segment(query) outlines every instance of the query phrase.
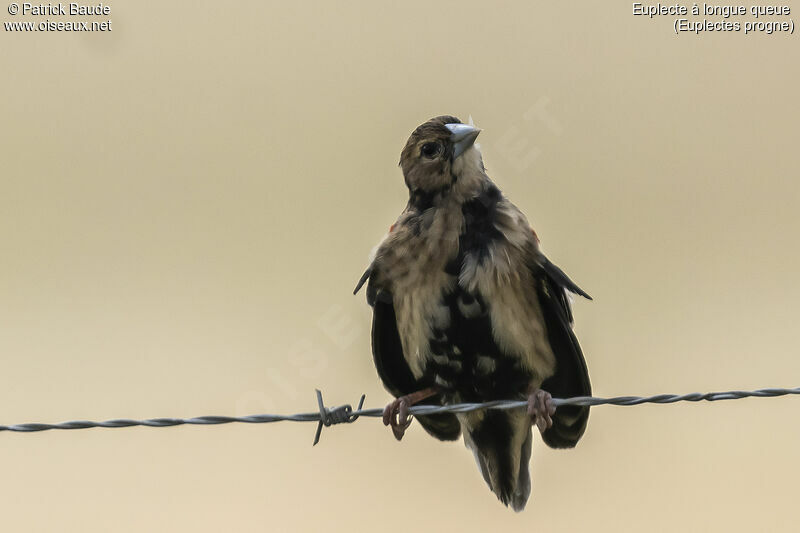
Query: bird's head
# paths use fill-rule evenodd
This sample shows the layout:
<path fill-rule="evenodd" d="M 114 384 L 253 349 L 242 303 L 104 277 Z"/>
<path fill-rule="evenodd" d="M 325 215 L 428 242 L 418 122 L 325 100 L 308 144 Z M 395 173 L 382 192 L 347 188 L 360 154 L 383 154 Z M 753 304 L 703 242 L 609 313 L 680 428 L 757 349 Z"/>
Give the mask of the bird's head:
<path fill-rule="evenodd" d="M 430 193 L 438 191 L 450 186 L 465 169 L 475 167 L 483 171 L 482 160 L 474 142 L 481 130 L 471 125 L 461 123 L 458 118 L 451 116 L 439 116 L 424 123 L 413 131 L 401 153 L 400 163 L 409 191 Z"/>

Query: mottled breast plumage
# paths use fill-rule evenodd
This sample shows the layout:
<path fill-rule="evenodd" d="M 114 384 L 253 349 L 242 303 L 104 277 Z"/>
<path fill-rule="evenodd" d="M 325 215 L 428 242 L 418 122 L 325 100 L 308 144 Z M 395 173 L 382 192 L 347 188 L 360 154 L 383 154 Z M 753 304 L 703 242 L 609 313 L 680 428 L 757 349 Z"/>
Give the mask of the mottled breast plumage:
<path fill-rule="evenodd" d="M 397 315 L 397 326 L 409 366 L 417 377 L 429 376 L 454 402 L 523 397 L 532 382 L 545 380 L 553 366 L 553 357 L 543 331 L 538 304 L 524 285 L 532 286 L 535 282 L 524 267 L 525 256 L 536 253 L 536 243 L 522 216 L 492 183 L 487 183 L 473 197 L 461 202 L 443 203 L 436 210 L 407 211 L 379 250 L 374 264 L 375 276 L 392 296 Z M 523 224 L 510 227 L 507 218 Z M 524 320 L 524 328 L 516 325 Z M 506 236 L 513 231 L 512 240 Z"/>

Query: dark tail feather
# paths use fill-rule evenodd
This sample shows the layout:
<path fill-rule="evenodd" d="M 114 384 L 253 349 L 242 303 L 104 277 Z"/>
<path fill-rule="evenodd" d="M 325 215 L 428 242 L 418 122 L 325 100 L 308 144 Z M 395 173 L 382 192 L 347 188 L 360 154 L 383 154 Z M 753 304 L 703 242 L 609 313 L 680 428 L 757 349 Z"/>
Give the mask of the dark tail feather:
<path fill-rule="evenodd" d="M 527 437 L 522 446 L 516 487 L 510 503 L 512 508 L 515 512 L 519 512 L 524 509 L 530 495 L 531 487 L 531 481 L 529 467 L 532 445 L 533 434 L 529 426 Z"/>
<path fill-rule="evenodd" d="M 503 504 L 518 512 L 524 509 L 530 494 L 531 484 L 529 471 L 532 437 L 530 420 L 525 413 L 486 411 L 482 419 L 476 421 L 475 425 L 465 430 L 465 443 L 474 452 L 481 474 L 489 487 Z"/>

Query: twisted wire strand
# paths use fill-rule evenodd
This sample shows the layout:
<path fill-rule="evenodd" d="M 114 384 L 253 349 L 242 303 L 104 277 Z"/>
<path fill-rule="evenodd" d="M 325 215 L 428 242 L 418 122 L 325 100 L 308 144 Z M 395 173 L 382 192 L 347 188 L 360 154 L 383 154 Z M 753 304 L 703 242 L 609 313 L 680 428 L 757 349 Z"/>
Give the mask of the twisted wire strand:
<path fill-rule="evenodd" d="M 189 418 L 155 418 L 142 420 L 124 419 L 97 421 L 78 420 L 53 424 L 39 423 L 28 423 L 9 425 L 0 425 L 0 432 L 4 431 L 28 433 L 50 430 L 68 430 L 94 428 L 116 428 L 140 426 L 151 427 L 168 427 L 182 425 L 215 425 L 233 423 L 245 423 L 256 424 L 288 421 L 297 422 L 318 422 L 318 428 L 315 443 L 318 439 L 322 424 L 326 426 L 342 423 L 351 423 L 360 417 L 383 417 L 383 408 L 361 408 L 362 398 L 358 408 L 354 410 L 349 404 L 328 409 L 322 402 L 321 392 L 317 391 L 317 397 L 320 409 L 318 412 L 302 413 L 285 415 L 263 414 L 235 417 L 229 416 L 204 416 Z M 647 397 L 625 396 L 608 398 L 592 397 L 553 398 L 555 407 L 569 405 L 592 406 L 606 405 L 631 406 L 648 403 L 659 404 L 668 404 L 685 401 L 690 402 L 732 400 L 751 397 L 768 398 L 790 395 L 800 395 L 800 388 L 766 388 L 749 391 L 730 391 L 681 394 L 661 394 Z M 528 406 L 526 401 L 500 400 L 480 403 L 465 403 L 440 406 L 423 405 L 411 407 L 409 413 L 413 415 L 426 415 L 442 413 L 462 413 L 484 409 L 508 410 Z"/>

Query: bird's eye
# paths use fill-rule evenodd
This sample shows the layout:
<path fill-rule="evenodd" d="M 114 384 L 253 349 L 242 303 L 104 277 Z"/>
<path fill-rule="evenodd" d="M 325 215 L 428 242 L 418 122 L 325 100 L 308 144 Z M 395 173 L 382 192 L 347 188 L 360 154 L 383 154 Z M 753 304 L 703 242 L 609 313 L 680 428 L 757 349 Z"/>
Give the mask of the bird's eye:
<path fill-rule="evenodd" d="M 427 158 L 433 158 L 438 155 L 441 149 L 441 145 L 436 142 L 428 142 L 422 145 L 421 151 L 422 155 Z"/>

